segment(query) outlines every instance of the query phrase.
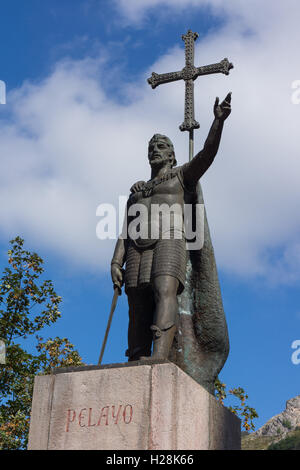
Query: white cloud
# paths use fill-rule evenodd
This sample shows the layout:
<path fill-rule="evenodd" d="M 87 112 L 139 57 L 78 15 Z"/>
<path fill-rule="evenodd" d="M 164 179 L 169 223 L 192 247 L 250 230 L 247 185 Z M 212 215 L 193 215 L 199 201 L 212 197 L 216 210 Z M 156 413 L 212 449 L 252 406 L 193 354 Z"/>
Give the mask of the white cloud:
<path fill-rule="evenodd" d="M 261 25 L 265 28 L 272 26 L 276 22 L 284 26 L 287 21 L 290 25 L 291 20 L 296 27 L 297 23 L 297 12 L 299 7 L 297 0 L 286 0 L 284 5 L 280 2 L 276 2 L 273 0 L 201 0 L 114 0 L 116 10 L 123 19 L 129 24 L 136 26 L 141 26 L 149 17 L 152 13 L 151 20 L 163 18 L 168 15 L 180 15 L 197 14 L 198 10 L 209 11 L 227 21 L 238 20 L 239 24 L 245 26 L 250 27 L 257 31 L 261 30 Z"/>
<path fill-rule="evenodd" d="M 116 203 L 118 194 L 126 194 L 133 181 L 148 178 L 147 141 L 157 131 L 169 135 L 174 142 L 178 161 L 184 163 L 187 153 L 187 134 L 177 131 L 183 119 L 184 86 L 174 83 L 151 90 L 145 80 L 153 69 L 157 72 L 176 70 L 183 67 L 183 50 L 176 46 L 149 68 L 135 90 L 129 87 L 123 90 L 131 99 L 129 104 L 120 105 L 108 97 L 103 86 L 107 55 L 95 60 L 61 62 L 47 79 L 38 84 L 25 84 L 9 96 L 11 118 L 0 125 L 1 158 L 0 187 L 2 233 L 23 235 L 54 250 L 67 259 L 71 258 L 88 266 L 106 266 L 112 254 L 113 244 L 96 240 L 96 208 L 100 202 Z M 200 149 L 212 119 L 212 107 L 216 94 L 223 98 L 230 89 L 233 93 L 232 114 L 226 123 L 219 153 L 213 166 L 202 179 L 212 235 L 219 266 L 240 275 L 260 275 L 276 282 L 290 282 L 300 279 L 299 260 L 299 237 L 300 163 L 298 147 L 300 107 L 291 103 L 292 82 L 300 77 L 299 66 L 297 62 L 299 38 L 297 20 L 300 8 L 294 1 L 274 5 L 267 15 L 271 2 L 217 1 L 213 2 L 162 0 L 155 3 L 157 7 L 164 3 L 173 8 L 191 3 L 213 5 L 217 12 L 226 11 L 227 21 L 224 28 L 196 43 L 196 62 L 211 63 L 228 56 L 235 66 L 229 77 L 215 76 L 198 78 L 195 86 L 196 116 L 201 123 L 201 130 L 196 132 L 196 149 Z M 141 18 L 153 2 L 123 2 L 119 0 L 124 12 L 138 13 Z"/>
<path fill-rule="evenodd" d="M 170 8 L 173 10 L 181 11 L 188 7 L 199 7 L 200 4 L 204 4 L 205 7 L 209 3 L 205 0 L 137 0 L 114 0 L 117 7 L 118 12 L 128 21 L 134 24 L 138 24 L 144 20 L 147 13 L 155 11 L 159 8 L 160 15 L 163 14 L 164 8 Z"/>

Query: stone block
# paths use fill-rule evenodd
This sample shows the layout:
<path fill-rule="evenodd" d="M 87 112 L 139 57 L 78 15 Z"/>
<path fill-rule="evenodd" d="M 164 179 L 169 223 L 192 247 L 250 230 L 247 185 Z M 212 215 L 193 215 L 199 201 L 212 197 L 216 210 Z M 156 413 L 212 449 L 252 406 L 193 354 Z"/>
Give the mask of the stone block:
<path fill-rule="evenodd" d="M 174 364 L 168 361 L 146 363 L 141 362 L 65 369 L 48 376 L 37 376 L 35 380 L 28 449 L 69 450 L 187 450 L 240 449 L 240 420 L 220 403 L 200 385 Z"/>

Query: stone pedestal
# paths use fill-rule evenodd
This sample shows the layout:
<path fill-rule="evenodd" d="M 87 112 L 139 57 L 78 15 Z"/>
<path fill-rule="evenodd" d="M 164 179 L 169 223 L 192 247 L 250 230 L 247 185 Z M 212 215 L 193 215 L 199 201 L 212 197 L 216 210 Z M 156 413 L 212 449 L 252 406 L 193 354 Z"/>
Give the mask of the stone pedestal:
<path fill-rule="evenodd" d="M 51 375 L 37 376 L 35 380 L 29 440 L 29 449 L 68 450 L 156 450 L 240 449 L 240 420 L 227 409 L 216 401 L 214 397 L 174 364 L 167 361 L 146 363 L 141 361 L 132 363 L 62 369 Z"/>

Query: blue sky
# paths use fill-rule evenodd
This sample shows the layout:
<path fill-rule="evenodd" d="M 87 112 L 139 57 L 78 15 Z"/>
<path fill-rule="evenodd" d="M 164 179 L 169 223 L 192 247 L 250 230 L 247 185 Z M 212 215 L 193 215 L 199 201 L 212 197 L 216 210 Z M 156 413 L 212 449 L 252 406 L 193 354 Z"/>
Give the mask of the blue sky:
<path fill-rule="evenodd" d="M 297 50 L 299 31 L 297 20 L 300 8 L 296 1 L 290 0 L 281 5 L 270 1 L 218 0 L 87 0 L 26 0 L 1 2 L 0 29 L 0 77 L 7 85 L 7 105 L 0 105 L 1 179 L 0 235 L 1 263 L 4 267 L 9 239 L 19 235 L 25 238 L 27 248 L 38 252 L 45 260 L 46 276 L 54 281 L 57 292 L 63 297 L 62 318 L 52 327 L 43 332 L 43 336 L 67 336 L 76 346 L 87 364 L 97 363 L 112 298 L 109 265 L 113 250 L 113 241 L 101 241 L 96 238 L 96 208 L 101 203 L 116 203 L 119 195 L 126 195 L 133 182 L 150 177 L 147 162 L 147 143 L 154 132 L 166 133 L 174 142 L 178 163 L 185 163 L 187 156 L 187 135 L 177 129 L 183 118 L 184 88 L 182 84 L 174 83 L 152 91 L 146 81 L 152 71 L 162 72 L 182 69 L 184 59 L 182 36 L 189 28 L 200 34 L 196 44 L 195 60 L 197 65 L 212 63 L 227 57 L 236 65 L 229 77 L 219 76 L 198 78 L 195 87 L 196 117 L 202 125 L 195 137 L 196 150 L 202 145 L 212 120 L 212 108 L 216 95 L 223 97 L 232 90 L 232 114 L 226 123 L 219 153 L 213 166 L 203 178 L 203 186 L 229 329 L 231 348 L 230 356 L 220 376 L 229 387 L 242 386 L 248 391 L 250 405 L 256 408 L 260 416 L 257 427 L 284 408 L 286 400 L 300 393 L 299 384 L 300 365 L 291 364 L 292 342 L 300 338 L 300 264 L 299 175 L 300 169 L 298 143 L 300 107 L 291 103 L 292 82 L 300 78 Z M 124 362 L 127 336 L 127 306 L 125 294 L 119 300 L 104 358 L 105 363 Z"/>

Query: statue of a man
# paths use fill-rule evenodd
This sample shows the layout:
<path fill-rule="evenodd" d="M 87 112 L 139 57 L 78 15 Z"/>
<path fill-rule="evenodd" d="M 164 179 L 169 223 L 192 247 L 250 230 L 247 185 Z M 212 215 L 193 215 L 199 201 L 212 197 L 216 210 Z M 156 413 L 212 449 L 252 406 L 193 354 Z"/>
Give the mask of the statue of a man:
<path fill-rule="evenodd" d="M 177 297 L 184 289 L 186 270 L 186 241 L 183 229 L 180 237 L 178 227 L 171 224 L 167 234 L 161 231 L 162 222 L 152 220 L 148 223 L 160 226 L 157 238 L 141 238 L 131 237 L 118 239 L 111 264 L 111 274 L 114 285 L 120 288 L 125 282 L 125 291 L 128 297 L 129 311 L 128 348 L 126 354 L 130 361 L 149 358 L 156 359 L 167 359 L 175 336 L 178 313 L 178 302 Z M 214 120 L 203 148 L 190 162 L 175 168 L 176 162 L 173 145 L 169 138 L 156 133 L 149 142 L 148 157 L 151 168 L 151 179 L 147 182 L 141 181 L 133 185 L 127 205 L 127 211 L 134 204 L 142 204 L 150 214 L 153 205 L 167 204 L 170 208 L 175 204 L 183 209 L 183 205 L 195 200 L 196 187 L 199 180 L 213 162 L 218 150 L 224 122 L 231 112 L 231 96 L 230 92 L 220 105 L 217 97 L 214 107 Z M 122 267 L 126 262 L 125 275 Z M 151 356 L 152 342 L 153 351 Z"/>

